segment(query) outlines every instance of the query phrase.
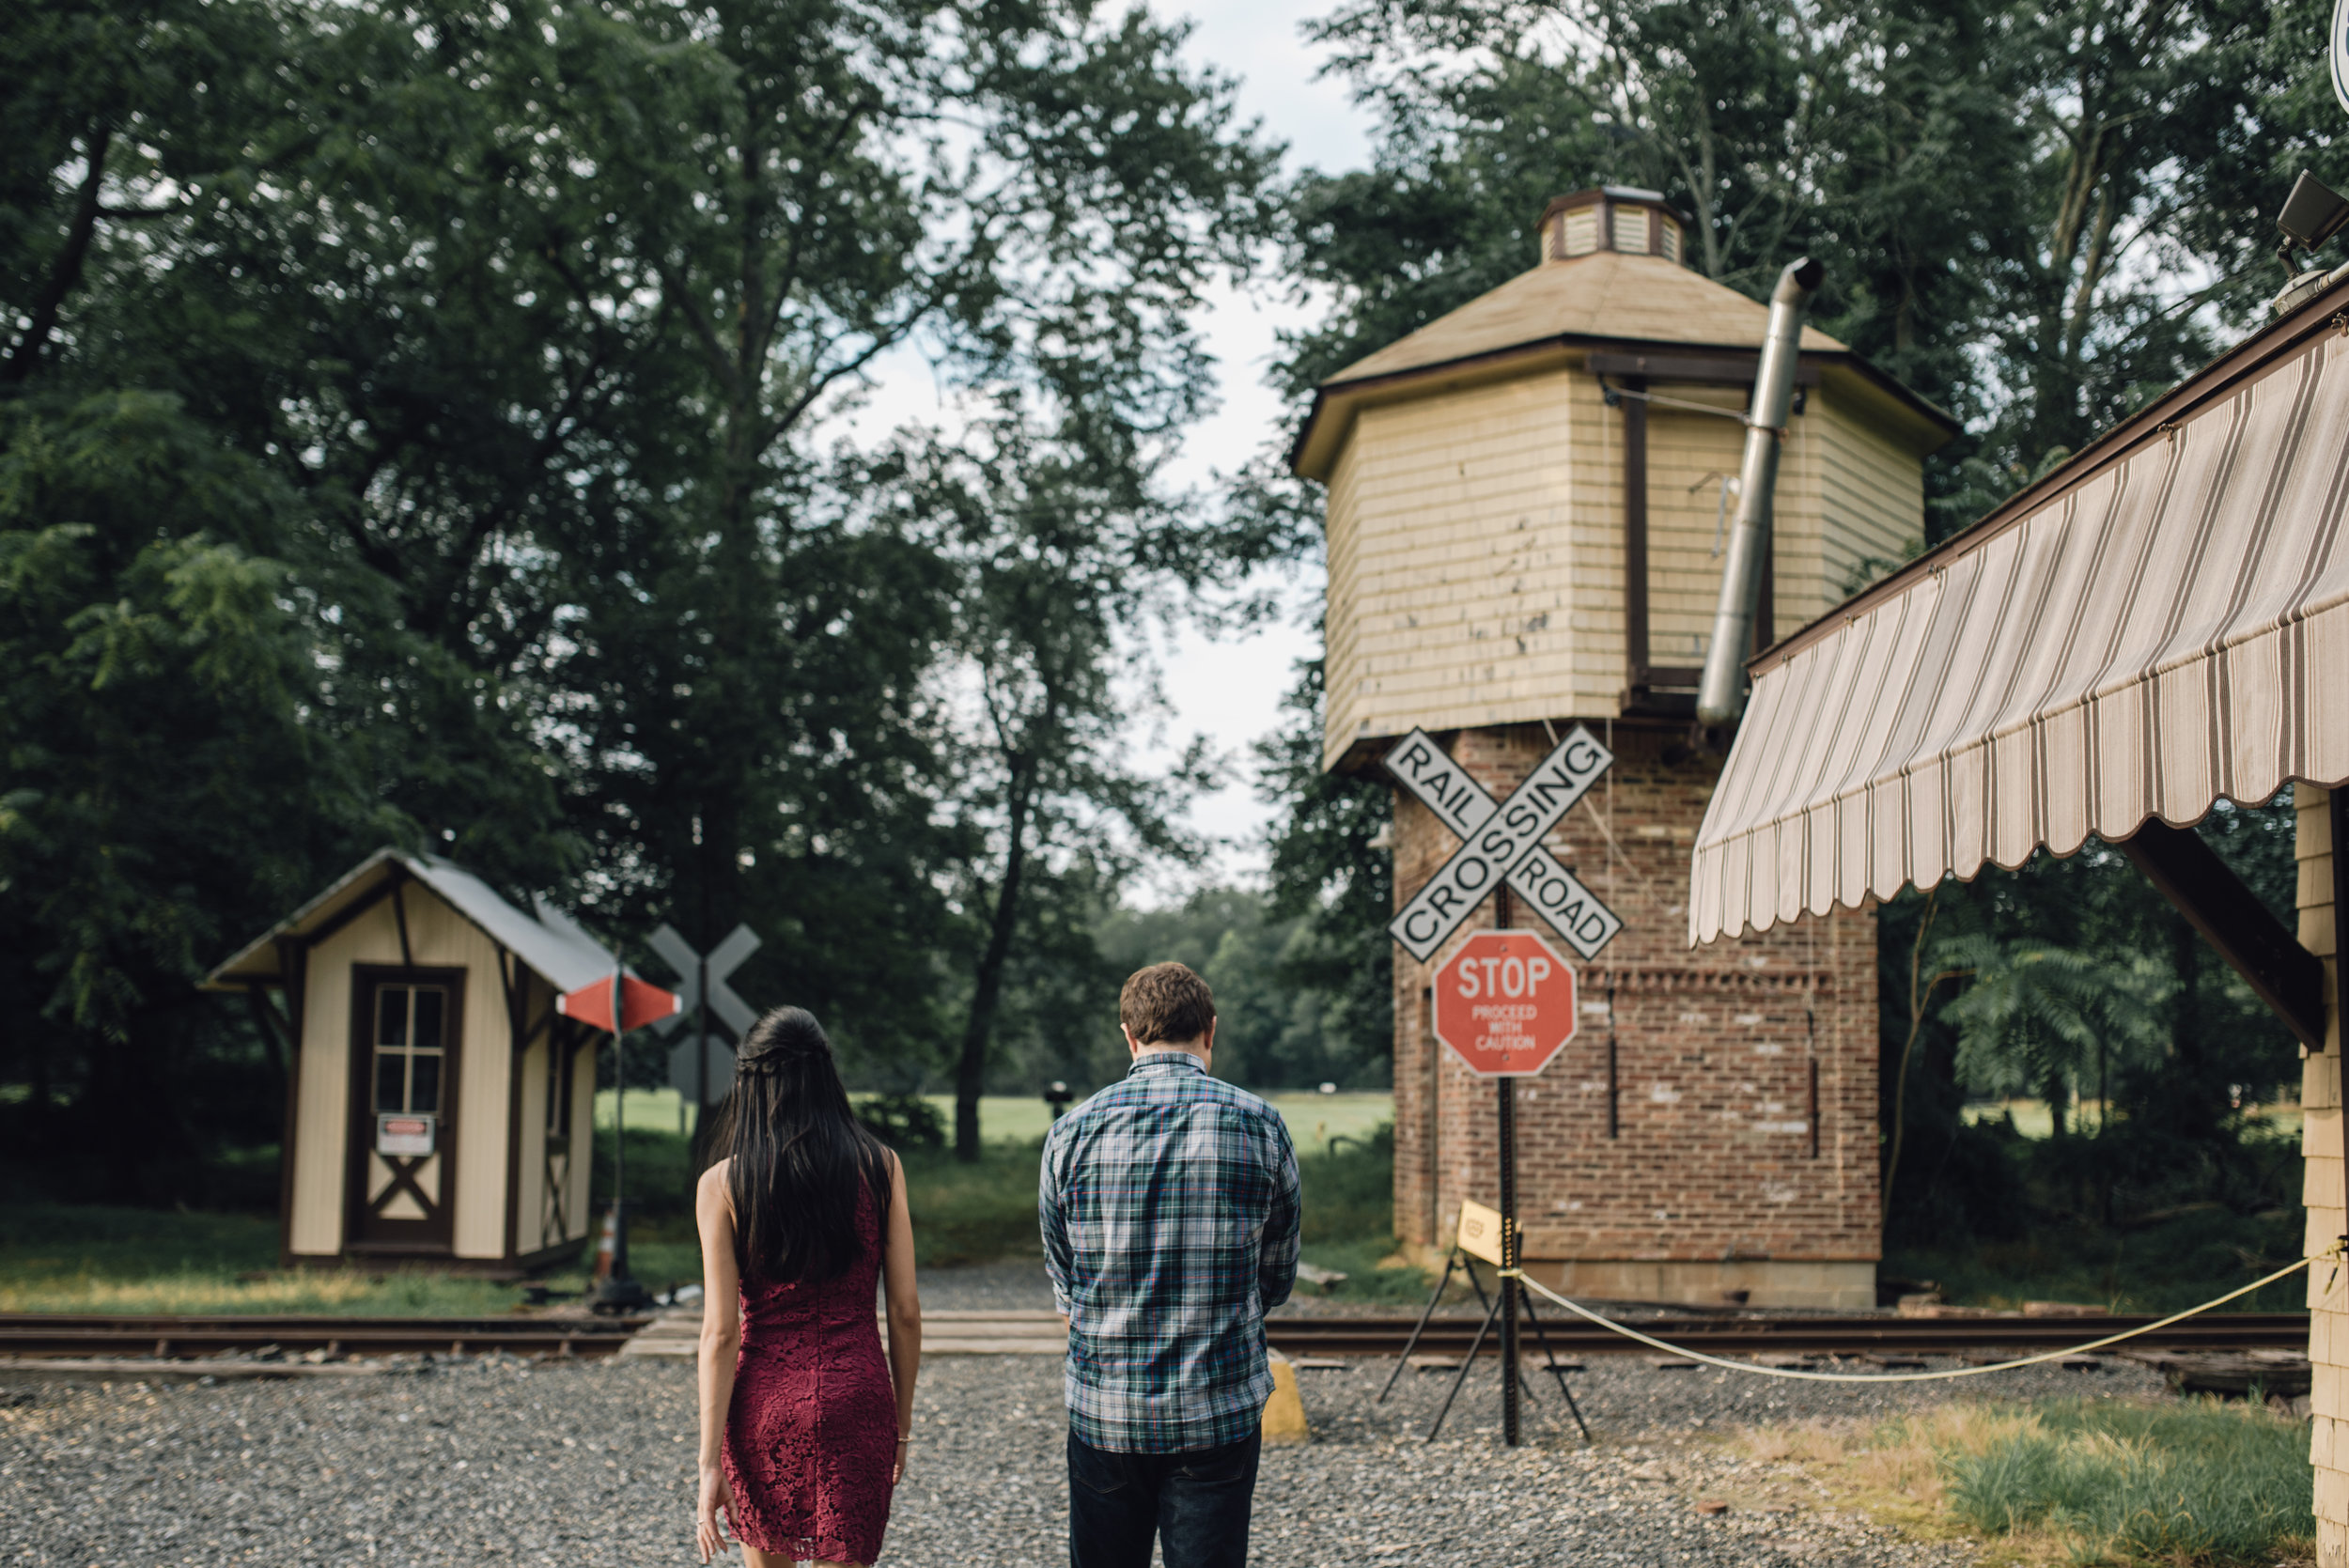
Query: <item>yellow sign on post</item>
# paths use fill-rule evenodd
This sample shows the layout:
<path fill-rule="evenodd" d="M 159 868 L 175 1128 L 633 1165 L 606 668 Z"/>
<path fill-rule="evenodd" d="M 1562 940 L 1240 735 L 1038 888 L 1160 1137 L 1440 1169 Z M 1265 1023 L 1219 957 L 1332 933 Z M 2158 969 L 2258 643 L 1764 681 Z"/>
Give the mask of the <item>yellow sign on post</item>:
<path fill-rule="evenodd" d="M 1498 1211 L 1471 1201 L 1464 1201 L 1461 1207 L 1457 1242 L 1459 1249 L 1471 1256 L 1487 1262 L 1498 1267 L 1503 1265 L 1502 1246 L 1502 1220 Z"/>

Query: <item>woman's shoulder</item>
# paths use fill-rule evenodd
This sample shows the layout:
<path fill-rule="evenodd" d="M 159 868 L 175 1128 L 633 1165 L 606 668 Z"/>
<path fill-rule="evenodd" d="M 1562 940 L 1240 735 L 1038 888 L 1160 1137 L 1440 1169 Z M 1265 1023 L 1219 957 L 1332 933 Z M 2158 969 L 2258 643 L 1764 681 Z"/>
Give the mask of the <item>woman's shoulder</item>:
<path fill-rule="evenodd" d="M 698 1192 L 723 1194 L 727 1191 L 731 1162 L 730 1157 L 717 1161 L 706 1170 L 698 1180 L 696 1185 Z"/>

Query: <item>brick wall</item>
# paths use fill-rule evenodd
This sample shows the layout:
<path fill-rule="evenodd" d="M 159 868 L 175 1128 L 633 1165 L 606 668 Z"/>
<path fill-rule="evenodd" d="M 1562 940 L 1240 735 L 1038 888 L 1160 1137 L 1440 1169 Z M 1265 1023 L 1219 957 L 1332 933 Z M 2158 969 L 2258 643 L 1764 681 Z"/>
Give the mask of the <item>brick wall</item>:
<path fill-rule="evenodd" d="M 1879 1252 L 1875 964 L 1873 914 L 1844 911 L 1780 927 L 1763 938 L 1687 947 L 1687 861 L 1722 759 L 1691 752 L 1680 728 L 1635 728 L 1618 722 L 1610 739 L 1618 763 L 1549 839 L 1551 849 L 1627 923 L 1595 962 L 1580 962 L 1581 1015 L 1579 1034 L 1538 1078 L 1518 1080 L 1520 1208 L 1529 1260 L 1874 1262 Z M 1397 1233 L 1421 1246 L 1446 1242 L 1462 1197 L 1497 1202 L 1494 1084 L 1471 1077 L 1429 1033 L 1425 998 L 1434 970 L 1396 954 Z M 1437 737 L 1489 791 L 1505 796 L 1551 745 L 1540 724 L 1469 730 Z M 1416 800 L 1397 794 L 1394 831 L 1397 900 L 1408 899 L 1458 843 Z M 1465 930 L 1496 924 L 1490 899 Z M 1609 1130 L 1610 1046 L 1613 1059 L 1613 1137 Z M 1514 924 L 1541 928 L 1539 919 L 1519 908 Z"/>
<path fill-rule="evenodd" d="M 2302 784 L 2295 788 L 2298 924 L 2301 943 L 2326 960 L 2327 1045 L 2324 1052 L 2303 1052 L 2304 1202 L 2306 1205 L 2306 1252 L 2320 1253 L 2349 1227 L 2349 1210 L 2345 1210 L 2340 1062 L 2341 1021 L 2337 1008 L 2334 848 L 2329 793 Z M 2335 1269 L 2320 1260 L 2308 1272 L 2308 1303 L 2311 1311 L 2310 1357 L 2313 1367 L 2311 1458 L 2314 1467 L 2320 1568 L 2349 1568 L 2349 1434 L 2341 1431 L 2349 1417 L 2349 1304 Z"/>

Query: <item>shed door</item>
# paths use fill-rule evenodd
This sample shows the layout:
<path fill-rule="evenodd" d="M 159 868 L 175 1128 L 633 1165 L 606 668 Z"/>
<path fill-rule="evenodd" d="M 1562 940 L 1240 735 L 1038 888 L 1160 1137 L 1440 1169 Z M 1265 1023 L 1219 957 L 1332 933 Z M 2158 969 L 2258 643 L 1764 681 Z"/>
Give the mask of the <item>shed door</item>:
<path fill-rule="evenodd" d="M 362 969 L 354 974 L 352 1221 L 350 1245 L 353 1250 L 445 1251 L 450 1246 L 462 986 L 463 970 Z"/>

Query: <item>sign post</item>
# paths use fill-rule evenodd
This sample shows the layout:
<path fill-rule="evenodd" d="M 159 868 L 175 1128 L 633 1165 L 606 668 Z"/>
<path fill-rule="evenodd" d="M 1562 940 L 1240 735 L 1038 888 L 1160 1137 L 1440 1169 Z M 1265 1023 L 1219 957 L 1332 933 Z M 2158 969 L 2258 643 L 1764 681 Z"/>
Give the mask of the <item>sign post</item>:
<path fill-rule="evenodd" d="M 625 1094 L 626 1091 L 625 1033 L 637 1028 L 677 1016 L 680 998 L 622 970 L 615 970 L 608 981 L 599 981 L 556 998 L 556 1011 L 563 1016 L 610 1032 L 614 1037 L 615 1081 L 614 1183 L 612 1225 L 614 1234 L 610 1289 L 616 1289 L 629 1279 L 625 1198 Z"/>
<path fill-rule="evenodd" d="M 1498 1223 L 1499 1312 L 1501 1345 L 1504 1444 L 1513 1448 L 1520 1443 L 1519 1381 L 1520 1227 L 1517 1218 L 1514 1084 L 1517 1078 L 1538 1075 L 1573 1037 L 1577 1028 L 1577 973 L 1538 932 L 1503 928 L 1475 933 L 1439 969 L 1434 979 L 1434 1033 L 1473 1074 L 1496 1079 L 1500 1199 Z M 1505 889 L 1497 914 L 1509 918 Z"/>
<path fill-rule="evenodd" d="M 1434 978 L 1433 1032 L 1473 1074 L 1495 1079 L 1500 1200 L 1498 1248 L 1487 1255 L 1499 1270 L 1499 1296 L 1487 1310 L 1487 1328 L 1497 1313 L 1501 1325 L 1504 1443 L 1520 1444 L 1520 1304 L 1530 1319 L 1532 1307 L 1521 1293 L 1521 1229 L 1517 1220 L 1514 1079 L 1539 1073 L 1575 1034 L 1578 1015 L 1575 971 L 1537 931 L 1511 928 L 1513 893 L 1584 958 L 1593 958 L 1621 929 L 1624 923 L 1544 846 L 1544 840 L 1612 765 L 1612 753 L 1578 723 L 1502 801 L 1496 799 L 1424 733 L 1415 728 L 1383 758 L 1388 772 L 1461 839 L 1460 846 L 1397 914 L 1389 928 L 1398 946 L 1424 964 L 1450 939 L 1488 894 L 1496 898 L 1496 929 L 1475 933 L 1439 968 Z M 1470 1207 L 1465 1204 L 1455 1252 L 1467 1249 Z M 1552 1367 L 1579 1424 L 1581 1419 L 1553 1358 Z M 1475 1356 L 1472 1349 L 1453 1388 L 1455 1396 Z"/>

